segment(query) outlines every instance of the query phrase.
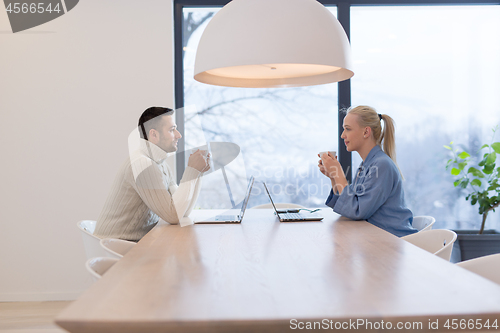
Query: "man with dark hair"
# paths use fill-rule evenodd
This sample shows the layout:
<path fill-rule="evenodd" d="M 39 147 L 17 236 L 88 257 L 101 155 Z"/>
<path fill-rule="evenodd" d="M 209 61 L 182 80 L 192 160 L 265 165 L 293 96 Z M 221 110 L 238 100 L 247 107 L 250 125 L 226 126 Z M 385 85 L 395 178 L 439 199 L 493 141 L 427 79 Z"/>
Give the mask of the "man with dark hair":
<path fill-rule="evenodd" d="M 158 107 L 151 107 L 144 111 L 139 120 L 138 127 L 140 135 L 140 147 L 136 152 L 132 152 L 118 173 L 110 193 L 98 219 L 94 235 L 101 238 L 117 238 L 135 241 L 139 240 L 158 223 L 160 218 L 169 223 L 185 225 L 189 223 L 187 217 L 193 208 L 198 197 L 201 185 L 201 175 L 209 169 L 209 155 L 205 155 L 203 151 L 198 150 L 189 157 L 188 164 L 178 187 L 166 161 L 168 154 L 177 151 L 177 143 L 181 136 L 176 127 L 173 109 Z"/>
<path fill-rule="evenodd" d="M 159 122 L 161 118 L 158 116 L 164 115 L 168 115 L 170 116 L 174 114 L 174 110 L 169 108 L 159 107 L 150 107 L 143 112 L 139 119 L 138 125 L 140 137 L 147 140 L 147 133 L 153 128 L 157 128 Z"/>

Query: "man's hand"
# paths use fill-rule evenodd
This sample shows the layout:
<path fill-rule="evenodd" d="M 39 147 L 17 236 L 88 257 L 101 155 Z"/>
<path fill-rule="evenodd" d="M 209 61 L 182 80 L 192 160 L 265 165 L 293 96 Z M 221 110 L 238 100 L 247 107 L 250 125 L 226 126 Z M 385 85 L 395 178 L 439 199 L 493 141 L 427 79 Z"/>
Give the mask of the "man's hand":
<path fill-rule="evenodd" d="M 190 155 L 188 162 L 188 166 L 192 167 L 200 172 L 205 172 L 209 170 L 210 168 L 209 161 L 210 157 L 209 153 L 205 159 L 204 152 L 198 149 L 197 151 Z"/>

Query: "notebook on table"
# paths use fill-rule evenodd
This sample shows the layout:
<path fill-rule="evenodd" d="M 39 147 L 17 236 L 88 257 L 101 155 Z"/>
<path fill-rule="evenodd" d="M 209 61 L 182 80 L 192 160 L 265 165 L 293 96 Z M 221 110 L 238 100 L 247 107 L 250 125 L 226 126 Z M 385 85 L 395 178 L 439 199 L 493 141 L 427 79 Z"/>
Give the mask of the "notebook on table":
<path fill-rule="evenodd" d="M 206 220 L 193 222 L 196 224 L 210 224 L 233 223 L 241 223 L 249 200 L 251 191 L 254 183 L 254 177 L 252 176 L 249 181 L 244 199 L 242 205 L 239 215 L 218 215 L 213 218 Z"/>
<path fill-rule="evenodd" d="M 278 211 L 273 201 L 270 193 L 265 182 L 263 182 L 266 191 L 268 195 L 276 214 L 281 222 L 289 222 L 312 221 L 319 221 L 323 219 L 323 217 L 318 214 L 312 213 L 294 213 Z"/>

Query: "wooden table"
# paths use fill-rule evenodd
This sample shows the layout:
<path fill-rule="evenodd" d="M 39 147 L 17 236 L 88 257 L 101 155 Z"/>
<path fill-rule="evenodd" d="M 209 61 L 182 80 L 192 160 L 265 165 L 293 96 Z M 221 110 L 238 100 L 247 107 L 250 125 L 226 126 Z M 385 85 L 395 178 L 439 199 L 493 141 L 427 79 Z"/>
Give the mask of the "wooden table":
<path fill-rule="evenodd" d="M 161 223 L 149 233 L 122 259 L 95 284 L 56 318 L 56 323 L 71 332 L 288 332 L 317 322 L 324 327 L 371 329 L 395 328 L 400 324 L 413 326 L 418 331 L 428 331 L 430 323 L 438 322 L 440 329 L 448 332 L 457 330 L 442 329 L 447 319 L 459 319 L 448 324 L 474 319 L 474 325 L 497 319 L 500 326 L 500 286 L 430 254 L 368 223 L 340 218 L 328 208 L 321 212 L 327 217 L 321 222 L 279 223 L 271 210 L 261 209 L 248 209 L 242 224 L 226 225 L 196 225 L 185 227 Z M 207 211 L 198 211 L 194 214 L 207 214 Z"/>

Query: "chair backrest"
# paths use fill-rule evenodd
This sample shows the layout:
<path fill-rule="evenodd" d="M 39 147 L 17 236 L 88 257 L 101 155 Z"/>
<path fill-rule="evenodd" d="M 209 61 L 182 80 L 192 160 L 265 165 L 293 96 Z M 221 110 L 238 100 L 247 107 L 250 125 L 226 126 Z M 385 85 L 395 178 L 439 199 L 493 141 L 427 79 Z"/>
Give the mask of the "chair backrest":
<path fill-rule="evenodd" d="M 457 263 L 456 265 L 466 269 L 494 282 L 500 285 L 500 254 L 493 254 Z"/>
<path fill-rule="evenodd" d="M 415 216 L 413 219 L 412 226 L 419 231 L 431 230 L 433 225 L 435 222 L 435 218 L 431 216 Z"/>
<path fill-rule="evenodd" d="M 100 239 L 100 244 L 106 252 L 108 257 L 120 259 L 137 244 L 134 242 L 118 239 L 110 238 Z"/>
<path fill-rule="evenodd" d="M 91 275 L 95 281 L 99 280 L 103 274 L 105 274 L 119 259 L 115 258 L 103 257 L 98 257 L 94 258 L 88 259 L 85 265 L 87 270 Z"/>
<path fill-rule="evenodd" d="M 297 204 L 289 203 L 275 203 L 275 205 L 277 209 L 300 208 L 304 208 L 306 207 Z M 269 204 L 266 204 L 258 205 L 251 208 L 255 209 L 266 209 L 273 208 L 272 204 L 270 202 Z"/>
<path fill-rule="evenodd" d="M 451 252 L 455 241 L 457 237 L 456 233 L 450 230 L 439 229 L 429 230 L 418 232 L 401 238 L 415 245 L 444 259 L 449 261 L 451 256 Z"/>
<path fill-rule="evenodd" d="M 77 226 L 81 232 L 83 242 L 87 258 L 88 259 L 96 257 L 102 257 L 106 256 L 106 251 L 101 247 L 100 242 L 100 238 L 93 235 L 96 225 L 96 221 L 84 220 L 77 223 Z"/>

